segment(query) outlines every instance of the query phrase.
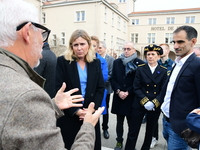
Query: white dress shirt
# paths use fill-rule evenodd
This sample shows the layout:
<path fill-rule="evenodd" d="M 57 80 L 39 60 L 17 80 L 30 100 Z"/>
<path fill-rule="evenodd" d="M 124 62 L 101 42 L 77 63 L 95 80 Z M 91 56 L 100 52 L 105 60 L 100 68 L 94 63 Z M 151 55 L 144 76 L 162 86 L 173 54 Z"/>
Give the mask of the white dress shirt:
<path fill-rule="evenodd" d="M 161 109 L 165 116 L 169 118 L 170 118 L 169 109 L 170 111 L 170 105 L 171 95 L 173 90 L 174 84 L 178 75 L 178 74 L 180 71 L 182 67 L 186 61 L 192 53 L 186 56 L 181 59 L 182 58 L 178 57 L 175 59 L 175 63 L 176 65 L 171 73 L 171 74 L 167 87 L 166 93 L 165 95 L 163 104 L 161 105 Z"/>

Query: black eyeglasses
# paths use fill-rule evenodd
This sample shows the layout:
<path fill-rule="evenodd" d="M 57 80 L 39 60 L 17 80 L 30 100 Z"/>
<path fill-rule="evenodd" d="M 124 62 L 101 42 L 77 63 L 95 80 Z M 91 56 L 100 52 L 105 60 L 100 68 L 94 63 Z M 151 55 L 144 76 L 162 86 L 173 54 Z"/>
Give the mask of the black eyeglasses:
<path fill-rule="evenodd" d="M 41 30 L 45 30 L 42 32 L 43 42 L 46 42 L 48 39 L 49 35 L 51 31 L 52 30 L 50 30 L 47 28 L 39 24 L 32 22 L 31 23 L 31 24 L 38 28 L 43 29 Z M 22 29 L 28 22 L 25 22 L 16 27 L 16 31 L 18 31 Z"/>
<path fill-rule="evenodd" d="M 123 51 L 127 51 L 125 50 L 129 51 L 132 49 L 130 48 L 123 48 L 122 47 Z"/>

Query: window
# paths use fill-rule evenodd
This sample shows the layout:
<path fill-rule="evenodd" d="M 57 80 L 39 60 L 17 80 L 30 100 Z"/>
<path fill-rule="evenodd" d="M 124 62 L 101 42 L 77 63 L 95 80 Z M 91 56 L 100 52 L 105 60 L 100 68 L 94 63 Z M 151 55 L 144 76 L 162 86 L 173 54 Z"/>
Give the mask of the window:
<path fill-rule="evenodd" d="M 106 33 L 104 33 L 104 41 L 106 44 Z"/>
<path fill-rule="evenodd" d="M 45 24 L 46 22 L 46 15 L 44 11 L 42 14 L 42 23 Z"/>
<path fill-rule="evenodd" d="M 148 43 L 155 43 L 155 33 L 148 33 L 147 39 L 148 41 Z"/>
<path fill-rule="evenodd" d="M 138 33 L 132 33 L 131 36 L 131 41 L 134 43 L 138 43 Z"/>
<path fill-rule="evenodd" d="M 105 8 L 104 12 L 105 10 L 104 15 L 104 22 L 107 22 L 107 7 L 105 7 Z"/>
<path fill-rule="evenodd" d="M 156 23 L 156 18 L 149 18 L 149 25 L 157 24 Z"/>
<path fill-rule="evenodd" d="M 120 29 L 120 19 L 121 19 L 118 15 L 118 29 Z"/>
<path fill-rule="evenodd" d="M 112 26 L 114 26 L 114 12 L 112 12 Z"/>
<path fill-rule="evenodd" d="M 111 50 L 113 47 L 113 34 L 111 37 Z"/>
<path fill-rule="evenodd" d="M 167 18 L 166 19 L 166 24 L 174 24 L 175 22 L 175 18 L 173 17 L 169 17 Z"/>
<path fill-rule="evenodd" d="M 53 46 L 57 46 L 57 38 L 56 34 L 53 34 Z"/>
<path fill-rule="evenodd" d="M 165 36 L 165 43 L 171 43 L 171 42 L 173 39 L 173 33 L 166 33 Z"/>
<path fill-rule="evenodd" d="M 124 21 L 124 32 L 126 32 L 126 21 Z"/>
<path fill-rule="evenodd" d="M 186 17 L 186 19 L 185 23 L 195 23 L 195 16 L 190 16 Z"/>
<path fill-rule="evenodd" d="M 66 44 L 65 35 L 66 35 L 65 32 L 61 32 L 61 45 L 65 45 Z"/>
<path fill-rule="evenodd" d="M 117 48 L 119 51 L 119 55 L 122 53 L 120 52 L 122 49 L 124 45 L 125 40 L 124 40 L 120 38 L 118 36 L 116 40 Z"/>
<path fill-rule="evenodd" d="M 125 3 L 127 1 L 125 0 L 119 0 L 119 3 Z"/>
<path fill-rule="evenodd" d="M 132 25 L 139 25 L 139 19 L 132 19 Z"/>
<path fill-rule="evenodd" d="M 76 11 L 76 20 L 77 22 L 84 21 L 85 21 L 85 11 Z"/>

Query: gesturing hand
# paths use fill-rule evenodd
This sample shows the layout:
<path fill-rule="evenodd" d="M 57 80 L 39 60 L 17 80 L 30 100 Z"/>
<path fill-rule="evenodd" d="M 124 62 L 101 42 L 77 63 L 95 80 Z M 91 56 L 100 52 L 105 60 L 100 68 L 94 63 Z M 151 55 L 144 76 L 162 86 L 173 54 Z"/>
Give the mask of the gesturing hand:
<path fill-rule="evenodd" d="M 82 107 L 82 104 L 76 104 L 76 102 L 80 102 L 84 100 L 85 99 L 81 96 L 83 95 L 75 95 L 71 96 L 71 94 L 78 91 L 79 90 L 78 88 L 74 88 L 74 89 L 67 91 L 69 92 L 64 92 L 64 91 L 66 87 L 66 83 L 63 83 L 62 87 L 60 88 L 55 97 L 55 102 L 56 104 L 61 110 L 66 109 L 73 107 Z"/>
<path fill-rule="evenodd" d="M 104 107 L 99 107 L 98 110 L 97 109 L 94 113 L 94 108 L 95 104 L 92 102 L 91 102 L 88 107 L 87 113 L 86 114 L 84 118 L 84 122 L 88 122 L 92 124 L 94 127 L 98 121 L 99 118 L 104 110 Z"/>

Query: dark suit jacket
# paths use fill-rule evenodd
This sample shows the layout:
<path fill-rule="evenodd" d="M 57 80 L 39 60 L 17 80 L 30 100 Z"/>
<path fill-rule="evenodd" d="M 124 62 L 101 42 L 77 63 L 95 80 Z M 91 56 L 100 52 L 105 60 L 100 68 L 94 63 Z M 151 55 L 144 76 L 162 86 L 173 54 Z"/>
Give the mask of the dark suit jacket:
<path fill-rule="evenodd" d="M 113 64 L 113 68 L 111 78 L 110 80 L 112 88 L 114 92 L 113 96 L 113 100 L 111 112 L 115 114 L 117 114 L 125 116 L 129 116 L 131 115 L 131 111 L 132 105 L 134 99 L 133 84 L 134 79 L 135 75 L 135 72 L 129 73 L 126 77 L 125 74 L 125 67 L 123 64 L 122 60 L 119 58 L 120 59 L 116 59 Z M 125 100 L 122 100 L 116 93 L 117 89 L 119 89 L 122 91 L 128 91 L 129 93 L 129 94 Z M 143 61 L 137 58 L 135 59 L 134 59 L 133 63 L 137 65 L 137 66 L 144 63 Z"/>
<path fill-rule="evenodd" d="M 147 97 L 151 102 L 155 97 L 159 102 L 160 104 L 158 108 L 160 108 L 161 102 L 160 98 L 160 94 L 162 87 L 164 84 L 167 78 L 167 69 L 159 65 L 156 68 L 153 74 L 152 74 L 148 64 L 144 64 L 143 66 L 138 67 L 138 68 L 136 72 L 135 78 L 133 86 L 135 94 L 135 99 L 133 104 L 133 108 L 140 109 L 144 109 L 144 106 L 140 104 L 141 100 L 145 97 Z"/>
<path fill-rule="evenodd" d="M 173 130 L 178 134 L 180 134 L 183 130 L 187 128 L 186 121 L 186 116 L 194 109 L 199 107 L 200 105 L 200 58 L 198 57 L 194 54 L 192 54 L 186 61 L 182 67 L 178 75 L 174 84 L 174 87 L 171 95 L 170 108 L 170 122 Z M 161 94 L 162 100 L 164 100 L 165 92 L 166 94 L 167 84 L 169 80 L 170 79 L 168 79 L 164 86 Z"/>
<path fill-rule="evenodd" d="M 95 104 L 95 109 L 99 109 L 97 108 L 101 106 L 102 98 L 103 100 L 104 87 L 104 83 L 99 59 L 95 59 L 92 63 L 87 63 L 87 85 L 86 90 L 83 107 L 87 108 L 90 102 L 94 102 Z M 58 57 L 57 61 L 56 74 L 56 89 L 58 90 L 61 86 L 63 82 L 65 82 L 67 86 L 65 91 L 67 91 L 74 88 L 79 88 L 79 91 L 73 94 L 81 94 L 81 89 L 79 76 L 76 61 L 72 61 L 71 63 L 64 58 L 64 56 L 60 56 L 62 57 Z M 66 145 L 66 148 L 70 149 L 75 137 L 79 130 L 83 122 L 79 120 L 79 117 L 75 114 L 79 108 L 75 107 L 74 108 L 70 108 L 66 110 L 64 110 L 65 116 L 62 117 L 58 119 L 57 124 L 61 129 L 61 131 L 64 141 Z"/>
<path fill-rule="evenodd" d="M 108 79 L 105 84 L 105 88 L 108 90 L 108 94 L 112 93 L 113 92 L 110 84 L 110 80 L 112 72 L 113 65 L 114 59 L 113 57 L 106 54 L 105 58 L 107 62 L 108 70 Z"/>

